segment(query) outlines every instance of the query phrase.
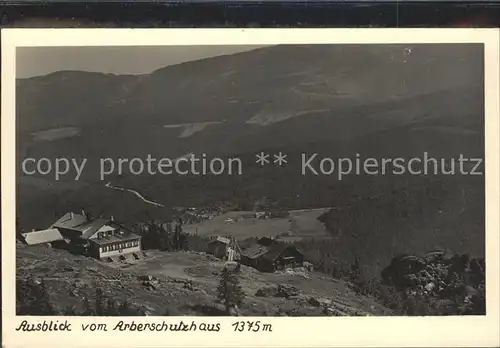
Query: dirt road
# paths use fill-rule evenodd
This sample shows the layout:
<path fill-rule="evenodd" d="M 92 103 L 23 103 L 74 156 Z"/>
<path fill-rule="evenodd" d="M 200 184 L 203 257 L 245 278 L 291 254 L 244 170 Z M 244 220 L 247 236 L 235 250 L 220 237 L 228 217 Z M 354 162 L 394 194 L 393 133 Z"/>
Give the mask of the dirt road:
<path fill-rule="evenodd" d="M 160 207 L 164 207 L 164 205 L 157 202 L 151 201 L 147 199 L 138 192 L 134 190 L 124 188 L 116 186 L 112 186 L 110 181 L 105 186 L 112 189 L 123 191 L 127 191 L 132 193 L 146 203 L 156 206 Z"/>

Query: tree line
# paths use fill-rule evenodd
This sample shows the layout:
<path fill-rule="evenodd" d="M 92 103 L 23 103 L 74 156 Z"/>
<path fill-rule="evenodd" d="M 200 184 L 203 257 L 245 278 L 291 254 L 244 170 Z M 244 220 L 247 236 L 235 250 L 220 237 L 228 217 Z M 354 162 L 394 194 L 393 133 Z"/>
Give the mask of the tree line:
<path fill-rule="evenodd" d="M 164 223 L 164 222 L 151 221 L 140 225 L 138 228 L 142 237 L 142 243 L 143 249 L 157 249 L 165 251 L 188 250 L 189 246 L 187 235 L 183 231 L 182 226 L 182 222 L 180 219 L 174 223 L 168 222 Z"/>

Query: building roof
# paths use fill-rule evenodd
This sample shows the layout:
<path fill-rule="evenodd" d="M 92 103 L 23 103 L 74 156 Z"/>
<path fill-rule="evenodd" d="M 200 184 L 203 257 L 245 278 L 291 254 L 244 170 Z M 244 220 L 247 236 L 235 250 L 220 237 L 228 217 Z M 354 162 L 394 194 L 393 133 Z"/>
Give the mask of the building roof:
<path fill-rule="evenodd" d="M 262 256 L 262 257 L 272 261 L 274 261 L 288 248 L 295 248 L 292 246 L 282 243 L 276 242 L 269 246 L 269 251 L 263 255 Z"/>
<path fill-rule="evenodd" d="M 97 232 L 100 228 L 109 223 L 108 219 L 97 218 L 99 219 L 92 220 L 85 223 L 76 227 L 79 231 L 82 231 L 81 239 L 87 239 L 89 238 Z"/>
<path fill-rule="evenodd" d="M 255 259 L 263 255 L 269 251 L 268 247 L 257 244 L 254 244 L 249 247 L 245 249 L 244 248 L 243 254 L 246 256 L 250 258 Z"/>
<path fill-rule="evenodd" d="M 269 246 L 276 242 L 275 241 L 271 238 L 267 237 L 262 237 L 256 242 L 259 244 L 265 246 Z"/>
<path fill-rule="evenodd" d="M 75 227 L 80 225 L 86 222 L 87 218 L 83 215 L 70 212 L 64 215 L 55 222 L 50 228 L 51 228 L 74 229 Z"/>
<path fill-rule="evenodd" d="M 63 229 L 75 231 L 81 234 L 79 238 L 85 239 L 89 238 L 102 227 L 111 221 L 108 219 L 98 218 L 96 219 L 88 220 L 87 217 L 82 214 L 71 213 L 67 213 L 53 224 L 51 228 Z"/>
<path fill-rule="evenodd" d="M 273 261 L 277 259 L 287 248 L 296 248 L 288 244 L 283 243 L 274 241 L 271 245 L 262 245 L 257 243 L 244 250 L 243 253 L 247 257 L 252 259 L 263 258 Z"/>
<path fill-rule="evenodd" d="M 92 239 L 91 241 L 99 245 L 105 245 L 113 243 L 124 242 L 138 239 L 142 238 L 140 236 L 129 231 L 124 230 L 122 234 L 115 234 L 111 236 L 107 236 L 102 238 Z"/>
<path fill-rule="evenodd" d="M 217 242 L 225 244 L 230 244 L 230 242 L 231 242 L 229 238 L 218 236 L 217 238 L 210 242 L 211 243 L 215 243 Z"/>
<path fill-rule="evenodd" d="M 30 233 L 23 233 L 22 236 L 27 245 L 32 245 L 48 243 L 56 241 L 60 241 L 64 239 L 63 237 L 57 229 L 47 229 L 47 230 L 28 232 Z"/>

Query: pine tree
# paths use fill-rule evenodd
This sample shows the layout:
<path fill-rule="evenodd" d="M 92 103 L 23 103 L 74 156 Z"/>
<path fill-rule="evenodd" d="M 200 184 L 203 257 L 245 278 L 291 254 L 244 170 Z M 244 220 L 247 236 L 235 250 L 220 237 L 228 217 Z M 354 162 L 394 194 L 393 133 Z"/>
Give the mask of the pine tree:
<path fill-rule="evenodd" d="M 106 308 L 106 315 L 109 316 L 117 316 L 119 315 L 117 305 L 116 307 L 116 303 L 112 298 L 108 298 Z"/>
<path fill-rule="evenodd" d="M 21 280 L 17 280 L 16 283 L 16 311 L 17 315 L 28 315 L 29 313 L 29 290 L 27 286 L 26 281 Z"/>
<path fill-rule="evenodd" d="M 38 307 L 40 316 L 41 315 L 54 315 L 56 314 L 54 309 L 50 301 L 50 298 L 48 293 L 46 289 L 45 283 L 42 278 L 40 283 L 37 288 Z"/>
<path fill-rule="evenodd" d="M 356 258 L 352 266 L 351 267 L 351 271 L 349 275 L 349 279 L 350 281 L 354 286 L 356 291 L 361 293 L 366 285 L 366 282 L 361 271 L 360 260 L 359 258 Z"/>
<path fill-rule="evenodd" d="M 350 277 L 353 282 L 357 281 L 361 273 L 360 265 L 360 261 L 357 257 L 351 267 L 351 272 Z"/>
<path fill-rule="evenodd" d="M 67 316 L 76 316 L 77 314 L 76 308 L 74 306 L 68 305 L 67 308 L 66 306 L 62 312 L 62 315 Z"/>
<path fill-rule="evenodd" d="M 101 288 L 97 288 L 96 290 L 95 307 L 95 313 L 97 316 L 101 316 L 105 315 L 105 307 L 104 302 L 105 300 L 102 289 Z"/>
<path fill-rule="evenodd" d="M 94 310 L 91 305 L 89 300 L 86 296 L 83 300 L 83 304 L 84 310 L 82 314 L 82 316 L 94 316 L 96 315 Z"/>
<path fill-rule="evenodd" d="M 219 285 L 217 289 L 218 293 L 217 297 L 220 303 L 222 303 L 225 307 L 227 314 L 230 314 L 231 309 L 233 309 L 237 306 L 241 306 L 245 295 L 239 283 L 239 279 L 236 273 L 231 271 L 226 267 L 222 271 Z"/>
<path fill-rule="evenodd" d="M 121 303 L 118 308 L 118 315 L 121 316 L 133 316 L 137 315 L 136 311 L 134 309 L 131 305 L 129 301 L 126 299 Z"/>
<path fill-rule="evenodd" d="M 50 301 L 50 298 L 43 281 L 37 283 L 31 276 L 27 280 L 18 282 L 16 292 L 16 304 L 18 315 L 55 315 L 56 313 Z"/>

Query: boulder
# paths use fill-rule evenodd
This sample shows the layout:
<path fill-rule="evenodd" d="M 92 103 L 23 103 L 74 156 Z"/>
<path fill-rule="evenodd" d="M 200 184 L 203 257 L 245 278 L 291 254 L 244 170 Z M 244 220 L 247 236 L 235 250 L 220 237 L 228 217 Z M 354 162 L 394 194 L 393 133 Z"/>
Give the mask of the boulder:
<path fill-rule="evenodd" d="M 265 286 L 257 290 L 257 291 L 255 294 L 255 296 L 262 297 L 272 297 L 277 296 L 278 292 L 278 287 L 274 285 L 269 285 L 271 286 Z"/>
<path fill-rule="evenodd" d="M 80 280 L 76 280 L 73 285 L 74 287 L 78 289 L 79 288 L 85 287 L 85 285 L 86 285 L 84 281 Z"/>
<path fill-rule="evenodd" d="M 143 281 L 143 285 L 152 290 L 157 289 L 160 285 L 159 281 L 157 280 L 153 280 L 149 281 Z"/>
<path fill-rule="evenodd" d="M 314 269 L 314 267 L 312 263 L 306 261 L 304 262 L 303 263 L 303 267 L 308 271 L 312 272 Z"/>
<path fill-rule="evenodd" d="M 154 280 L 154 277 L 150 275 L 140 275 L 139 277 L 138 275 L 138 280 L 145 281 L 150 281 Z"/>
<path fill-rule="evenodd" d="M 401 258 L 396 262 L 396 263 L 398 270 L 403 273 L 410 272 L 414 273 L 419 271 L 425 268 L 426 264 L 426 262 L 424 259 L 417 256 L 406 256 Z"/>
<path fill-rule="evenodd" d="M 241 312 L 237 306 L 229 308 L 228 312 L 229 316 L 241 316 Z"/>
<path fill-rule="evenodd" d="M 187 279 L 184 283 L 183 288 L 191 291 L 193 291 L 196 289 L 193 286 L 193 285 L 192 281 L 188 280 Z"/>
<path fill-rule="evenodd" d="M 464 289 L 465 291 L 465 295 L 471 297 L 479 295 L 481 293 L 478 290 L 473 287 L 469 285 L 466 285 Z"/>
<path fill-rule="evenodd" d="M 425 254 L 423 258 L 429 263 L 431 262 L 435 262 L 443 259 L 444 255 L 445 255 L 444 251 L 435 251 Z"/>
<path fill-rule="evenodd" d="M 278 290 L 276 295 L 277 297 L 290 298 L 298 296 L 299 294 L 298 290 L 296 288 L 289 284 L 283 283 L 278 286 Z"/>
<path fill-rule="evenodd" d="M 426 284 L 424 288 L 425 288 L 426 291 L 431 292 L 435 289 L 436 285 L 432 282 L 431 282 L 427 284 Z"/>
<path fill-rule="evenodd" d="M 484 258 L 473 258 L 475 259 L 471 259 L 469 263 L 469 267 L 472 273 L 482 275 L 484 276 L 485 272 L 485 262 Z"/>
<path fill-rule="evenodd" d="M 330 306 L 332 304 L 332 300 L 327 298 L 322 298 L 318 300 L 319 302 L 322 306 Z"/>
<path fill-rule="evenodd" d="M 331 307 L 327 307 L 325 310 L 326 314 L 330 316 L 347 316 L 347 314 L 335 308 Z"/>
<path fill-rule="evenodd" d="M 308 300 L 308 304 L 312 305 L 310 306 L 319 307 L 321 305 L 320 301 L 319 301 L 315 298 L 314 297 L 310 297 Z"/>

